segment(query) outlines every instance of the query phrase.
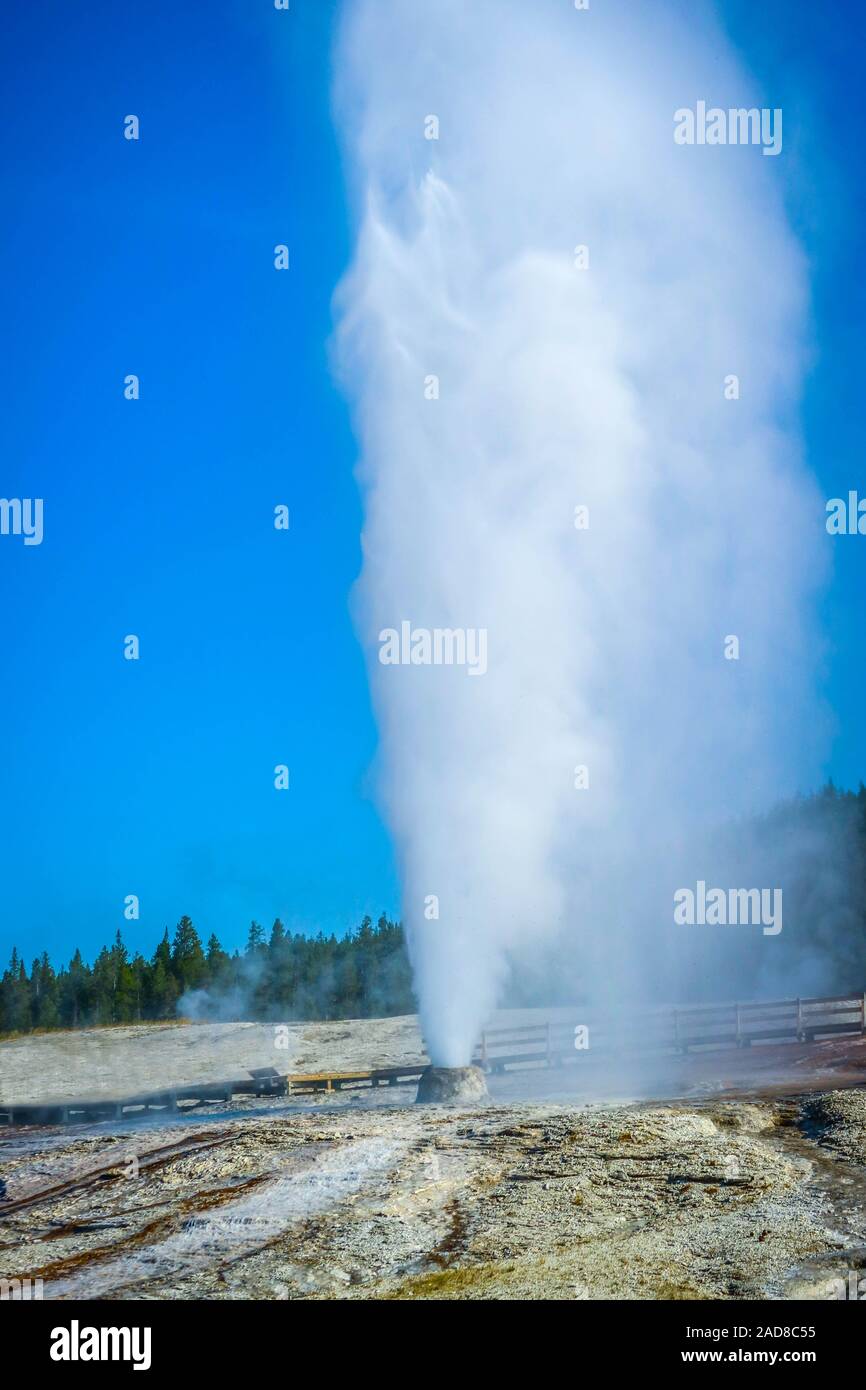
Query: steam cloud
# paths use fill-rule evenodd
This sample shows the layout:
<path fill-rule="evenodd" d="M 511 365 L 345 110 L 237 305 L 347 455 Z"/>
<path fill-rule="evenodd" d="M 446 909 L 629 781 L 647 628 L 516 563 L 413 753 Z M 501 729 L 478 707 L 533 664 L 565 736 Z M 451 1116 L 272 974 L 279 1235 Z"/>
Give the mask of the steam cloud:
<path fill-rule="evenodd" d="M 824 734 L 813 690 L 819 652 L 812 621 L 824 510 L 802 461 L 796 410 L 808 343 L 805 261 L 783 211 L 784 157 L 768 161 L 756 147 L 684 147 L 673 142 L 673 112 L 703 99 L 722 108 L 764 106 L 707 5 L 615 3 L 580 12 L 562 0 L 358 0 L 347 9 L 338 46 L 336 107 L 357 209 L 357 251 L 338 295 L 340 369 L 355 410 L 366 515 L 357 608 L 381 731 L 379 787 L 398 850 L 424 1033 L 437 1064 L 462 1065 L 512 970 L 546 952 L 594 1003 L 625 993 L 663 999 L 702 976 L 701 947 L 671 926 L 673 890 L 711 876 L 715 828 L 815 780 Z M 408 621 L 415 627 L 486 629 L 488 672 L 473 680 L 464 666 L 381 665 L 378 634 Z M 741 659 L 725 660 L 724 639 L 737 635 Z M 724 398 L 728 375 L 740 377 L 740 399 Z M 424 139 L 425 117 L 438 117 L 439 139 Z M 589 529 L 574 528 L 577 506 L 589 507 Z M 589 789 L 575 789 L 575 766 L 588 768 Z M 426 399 L 425 378 L 439 377 L 439 399 Z M 589 247 L 589 268 L 575 266 L 575 246 Z M 428 895 L 439 897 L 439 919 L 424 916 Z M 781 938 L 749 950 L 784 952 Z"/>

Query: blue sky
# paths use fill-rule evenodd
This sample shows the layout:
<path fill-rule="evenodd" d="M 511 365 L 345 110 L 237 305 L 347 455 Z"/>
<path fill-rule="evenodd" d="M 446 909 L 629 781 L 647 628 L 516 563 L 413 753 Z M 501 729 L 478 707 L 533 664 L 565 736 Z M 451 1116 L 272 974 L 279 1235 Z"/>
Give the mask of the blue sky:
<path fill-rule="evenodd" d="M 28 957 L 46 948 L 59 960 L 79 945 L 88 957 L 121 926 L 129 947 L 147 952 L 184 911 L 231 947 L 243 942 L 251 918 L 337 932 L 399 903 L 392 849 L 371 799 L 370 765 L 377 745 L 364 667 L 347 608 L 359 564 L 361 509 L 353 474 L 355 451 L 344 402 L 329 373 L 330 298 L 349 257 L 351 230 L 330 106 L 331 45 L 337 0 L 294 0 L 287 14 L 268 1 L 78 5 L 48 0 L 7 17 L 0 101 L 5 132 L 2 316 L 7 342 L 0 496 L 45 498 L 45 541 L 35 548 L 1 537 L 3 760 L 0 775 L 0 959 L 17 943 Z M 791 216 L 811 259 L 815 351 L 802 411 L 809 461 L 827 498 L 866 484 L 862 462 L 864 287 L 861 260 L 866 122 L 856 103 L 862 22 L 853 4 L 817 7 L 809 0 L 727 0 L 722 19 L 773 106 L 783 106 Z M 846 785 L 866 776 L 863 611 L 866 540 L 827 537 L 835 571 L 822 612 L 828 645 L 825 692 L 838 726 L 829 773 Z M 272 529 L 275 504 L 291 507 L 289 533 Z M 274 764 L 290 766 L 291 791 L 274 791 Z M 125 634 L 141 637 L 141 661 L 123 660 Z M 273 247 L 291 247 L 291 271 L 273 270 Z M 123 139 L 123 116 L 140 116 L 141 140 Z M 141 400 L 123 399 L 126 374 L 141 376 Z M 123 899 L 140 895 L 140 921 L 124 922 Z"/>

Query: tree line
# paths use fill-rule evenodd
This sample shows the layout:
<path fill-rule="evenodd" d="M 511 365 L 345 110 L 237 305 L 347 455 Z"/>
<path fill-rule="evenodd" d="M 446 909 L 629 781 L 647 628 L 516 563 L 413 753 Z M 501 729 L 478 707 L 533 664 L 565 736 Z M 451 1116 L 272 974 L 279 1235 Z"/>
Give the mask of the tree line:
<path fill-rule="evenodd" d="M 55 969 L 46 951 L 28 968 L 16 947 L 0 981 L 0 1034 L 173 1019 L 178 1016 L 259 1019 L 324 1019 L 391 1015 L 414 1012 L 416 1003 L 402 925 L 382 915 L 375 924 L 366 916 L 357 930 L 342 937 L 288 933 L 278 918 L 268 934 L 258 922 L 252 922 L 244 952 L 227 953 L 213 934 L 204 946 L 190 917 L 182 916 L 171 937 L 168 928 L 150 960 L 138 952 L 131 955 L 118 930 L 113 946 L 103 948 L 90 966 L 77 948 L 68 964 Z"/>

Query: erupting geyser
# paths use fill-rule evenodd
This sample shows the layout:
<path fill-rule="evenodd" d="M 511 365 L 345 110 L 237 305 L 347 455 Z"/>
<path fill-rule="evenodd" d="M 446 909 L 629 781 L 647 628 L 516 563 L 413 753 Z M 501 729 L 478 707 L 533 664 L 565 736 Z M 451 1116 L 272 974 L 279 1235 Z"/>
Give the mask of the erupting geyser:
<path fill-rule="evenodd" d="M 416 1102 L 427 1103 L 473 1102 L 488 1098 L 486 1079 L 481 1069 L 473 1065 L 461 1067 L 439 1067 L 431 1065 L 427 1067 L 420 1077 Z"/>
<path fill-rule="evenodd" d="M 697 880 L 777 886 L 781 875 L 747 843 L 735 854 L 718 832 L 817 778 L 823 726 L 815 701 L 815 592 L 824 557 L 824 501 L 804 465 L 797 412 L 807 351 L 808 263 L 787 219 L 781 162 L 752 147 L 683 146 L 674 138 L 682 108 L 703 93 L 729 110 L 759 108 L 758 88 L 739 64 L 709 0 L 694 0 L 685 24 L 680 0 L 602 5 L 594 18 L 559 0 L 356 1 L 343 7 L 336 103 L 358 215 L 355 256 L 337 296 L 339 366 L 354 407 L 365 515 L 363 566 L 353 604 L 381 734 L 376 790 L 395 844 L 423 1035 L 434 1065 L 465 1068 L 480 1032 L 516 981 L 522 1000 L 579 997 L 602 1007 L 702 993 L 711 977 L 721 998 L 773 971 L 787 946 L 748 961 L 736 936 L 695 935 L 674 921 L 674 893 Z"/>

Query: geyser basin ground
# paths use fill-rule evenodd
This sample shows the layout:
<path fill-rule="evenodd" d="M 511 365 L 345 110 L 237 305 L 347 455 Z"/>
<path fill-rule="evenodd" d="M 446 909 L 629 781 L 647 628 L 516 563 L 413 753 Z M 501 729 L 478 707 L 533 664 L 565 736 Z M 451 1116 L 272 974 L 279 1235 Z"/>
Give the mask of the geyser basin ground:
<path fill-rule="evenodd" d="M 670 1084 L 683 1099 L 658 1104 L 672 1090 L 643 1088 L 651 1103 L 588 1105 L 590 1087 L 610 1102 L 616 1077 L 592 1075 L 580 1066 L 488 1077 L 494 1104 L 414 1105 L 415 1085 L 293 1097 L 251 1098 L 186 1116 L 48 1130 L 0 1129 L 0 1170 L 13 1200 L 29 1194 L 30 1202 L 0 1225 L 5 1277 L 42 1277 L 47 1298 L 304 1299 L 459 1298 L 750 1298 L 827 1297 L 826 1281 L 858 1266 L 866 1235 L 866 1039 L 848 1038 L 805 1046 L 761 1047 L 675 1059 Z M 239 1052 L 250 1066 L 273 1059 L 272 1025 L 200 1024 L 30 1035 L 0 1045 L 2 1082 L 28 1089 L 83 1083 L 98 1060 L 113 1086 L 129 1064 L 148 1087 L 195 1070 L 216 1051 L 216 1074 L 232 1074 Z M 415 1018 L 297 1025 L 286 1066 L 331 1071 L 372 1058 L 384 1065 L 416 1056 L 420 1041 Z M 60 1181 L 108 1165 L 113 1176 L 58 1190 Z M 126 1176 L 132 1155 L 140 1166 L 135 1182 Z M 848 1085 L 844 1095 L 816 1096 Z"/>
<path fill-rule="evenodd" d="M 471 1103 L 488 1098 L 488 1090 L 484 1074 L 479 1067 L 469 1065 L 465 1067 L 442 1067 L 430 1066 L 423 1072 L 419 1082 L 416 1100 L 420 1103 Z"/>
<path fill-rule="evenodd" d="M 42 1277 L 47 1299 L 280 1299 L 556 1298 L 623 1299 L 828 1297 L 828 1280 L 857 1266 L 865 1237 L 866 1092 L 852 1091 L 810 1102 L 805 1120 L 799 1101 L 705 1101 L 586 1109 L 570 1104 L 357 1106 L 347 1098 L 301 1108 L 282 1097 L 192 1123 L 104 1126 L 64 1130 L 10 1131 L 3 1138 L 2 1168 L 12 1197 L 30 1193 L 30 1203 L 0 1224 L 6 1277 Z M 113 1180 L 58 1191 L 58 1180 L 115 1159 Z M 134 1182 L 125 1176 L 131 1153 L 141 1166 Z"/>

